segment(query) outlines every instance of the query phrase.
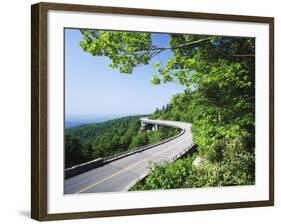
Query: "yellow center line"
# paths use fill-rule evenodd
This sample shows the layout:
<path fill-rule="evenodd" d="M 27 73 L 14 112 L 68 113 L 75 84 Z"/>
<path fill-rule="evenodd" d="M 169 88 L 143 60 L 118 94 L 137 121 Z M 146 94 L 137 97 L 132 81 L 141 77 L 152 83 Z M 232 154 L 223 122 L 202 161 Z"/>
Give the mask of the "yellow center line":
<path fill-rule="evenodd" d="M 146 158 L 136 163 L 131 166 L 129 166 L 115 173 L 100 180 L 84 188 L 83 188 L 73 194 L 77 194 L 82 193 L 82 192 L 87 190 L 97 185 L 122 173 L 133 168 L 134 167 L 135 167 L 140 164 L 150 159 L 148 158 Z M 151 155 L 154 156 L 158 156 L 180 144 L 181 144 L 181 142 L 177 144 L 172 146 L 173 147 L 168 147 L 168 148 L 158 153 L 154 154 Z"/>

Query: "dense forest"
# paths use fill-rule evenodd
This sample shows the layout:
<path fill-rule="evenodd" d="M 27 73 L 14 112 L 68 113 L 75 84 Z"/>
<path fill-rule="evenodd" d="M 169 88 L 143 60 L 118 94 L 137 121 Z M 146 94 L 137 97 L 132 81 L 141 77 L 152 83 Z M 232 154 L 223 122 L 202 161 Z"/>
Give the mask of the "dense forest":
<path fill-rule="evenodd" d="M 136 185 L 132 190 L 163 189 L 190 187 L 223 186 L 230 185 L 249 185 L 255 183 L 255 38 L 220 36 L 176 34 L 169 34 L 169 42 L 167 46 L 156 46 L 152 40 L 152 33 L 138 32 L 125 32 L 86 30 L 82 30 L 83 40 L 79 43 L 83 50 L 95 56 L 106 56 L 111 60 L 110 67 L 116 69 L 121 73 L 131 74 L 136 66 L 149 64 L 151 59 L 165 51 L 171 51 L 172 57 L 164 63 L 159 62 L 152 64 L 156 72 L 151 81 L 155 85 L 168 82 L 175 82 L 186 87 L 185 93 L 174 95 L 172 100 L 166 107 L 157 110 L 149 117 L 154 118 L 192 122 L 193 140 L 196 144 L 198 149 L 197 155 L 180 159 L 176 161 L 152 166 L 150 174 L 141 182 Z M 194 164 L 195 156 L 200 159 L 200 163 Z"/>
<path fill-rule="evenodd" d="M 160 126 L 157 131 L 145 131 L 143 132 L 139 131 L 140 127 L 140 120 L 139 118 L 144 116 L 130 116 L 98 123 L 83 125 L 65 129 L 65 167 L 67 168 L 77 164 L 80 164 L 94 159 L 106 157 L 114 154 L 132 149 L 152 143 L 155 143 L 163 139 L 170 137 L 179 133 L 178 129 Z"/>

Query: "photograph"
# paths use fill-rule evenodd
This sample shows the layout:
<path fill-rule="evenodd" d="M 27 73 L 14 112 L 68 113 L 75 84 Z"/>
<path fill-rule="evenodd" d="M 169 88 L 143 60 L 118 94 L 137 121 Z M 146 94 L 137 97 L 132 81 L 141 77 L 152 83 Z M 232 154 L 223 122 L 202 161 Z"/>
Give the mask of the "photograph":
<path fill-rule="evenodd" d="M 169 33 L 122 30 L 114 30 L 64 27 L 64 142 L 64 195 L 103 193 L 115 192 L 160 191 L 201 188 L 220 188 L 255 185 L 256 181 L 255 172 L 255 79 L 256 75 L 255 66 L 256 37 L 212 35 L 191 33 Z"/>

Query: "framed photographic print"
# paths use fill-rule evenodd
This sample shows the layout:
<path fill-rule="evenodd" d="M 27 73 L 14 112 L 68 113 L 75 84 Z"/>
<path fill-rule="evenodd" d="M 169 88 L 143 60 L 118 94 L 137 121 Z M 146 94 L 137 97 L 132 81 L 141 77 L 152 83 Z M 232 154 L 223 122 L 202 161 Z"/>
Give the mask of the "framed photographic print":
<path fill-rule="evenodd" d="M 173 11 L 48 3 L 32 4 L 32 67 L 32 190 L 31 217 L 39 221 L 66 219 L 131 215 L 264 206 L 273 206 L 274 199 L 274 19 L 269 17 L 245 16 Z"/>

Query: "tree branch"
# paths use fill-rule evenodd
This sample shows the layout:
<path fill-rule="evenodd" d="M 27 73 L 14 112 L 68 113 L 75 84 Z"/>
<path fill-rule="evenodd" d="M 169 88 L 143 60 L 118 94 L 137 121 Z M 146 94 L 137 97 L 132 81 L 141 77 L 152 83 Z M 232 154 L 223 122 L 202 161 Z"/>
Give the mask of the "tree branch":
<path fill-rule="evenodd" d="M 208 37 L 210 38 L 206 38 L 190 42 L 182 44 L 176 46 L 166 47 L 155 47 L 150 50 L 162 50 L 160 51 L 171 49 L 176 49 L 185 47 L 196 44 L 206 41 L 210 40 L 212 38 Z"/>
<path fill-rule="evenodd" d="M 173 49 L 183 48 L 188 46 L 198 44 L 202 42 L 210 40 L 211 39 L 210 37 L 208 38 L 200 39 L 198 40 L 186 43 L 175 46 L 166 47 L 162 47 L 154 46 L 154 45 L 149 49 L 143 49 L 139 51 L 133 53 L 136 55 L 138 55 L 140 56 L 148 51 L 150 51 L 150 53 L 148 55 L 150 59 L 157 55 L 166 50 Z"/>

